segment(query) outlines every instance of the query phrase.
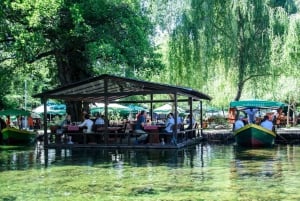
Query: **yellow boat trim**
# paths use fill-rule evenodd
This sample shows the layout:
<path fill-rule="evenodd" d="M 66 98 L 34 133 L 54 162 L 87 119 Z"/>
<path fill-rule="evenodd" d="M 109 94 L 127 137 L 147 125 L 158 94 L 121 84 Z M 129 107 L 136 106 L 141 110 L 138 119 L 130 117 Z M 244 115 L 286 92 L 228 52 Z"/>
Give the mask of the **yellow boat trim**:
<path fill-rule="evenodd" d="M 250 127 L 255 128 L 262 131 L 275 137 L 276 137 L 276 133 L 274 133 L 274 132 L 267 129 L 261 126 L 254 124 L 248 124 L 243 127 L 235 131 L 234 130 L 234 135 L 237 135 L 241 132 L 250 128 Z"/>
<path fill-rule="evenodd" d="M 8 131 L 19 132 L 17 133 L 27 134 L 34 135 L 37 133 L 30 131 L 25 130 L 14 128 L 6 128 L 2 129 L 2 132 Z"/>

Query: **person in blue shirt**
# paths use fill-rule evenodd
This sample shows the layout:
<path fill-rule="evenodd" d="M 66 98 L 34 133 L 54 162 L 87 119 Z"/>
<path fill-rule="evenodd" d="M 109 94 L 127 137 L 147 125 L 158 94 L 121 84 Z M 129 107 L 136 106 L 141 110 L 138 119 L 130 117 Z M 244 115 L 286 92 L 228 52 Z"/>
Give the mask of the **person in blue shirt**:
<path fill-rule="evenodd" d="M 165 125 L 166 126 L 164 130 L 166 133 L 173 133 L 173 127 L 175 123 L 174 117 L 173 113 L 169 113 L 167 116 L 167 119 Z"/>
<path fill-rule="evenodd" d="M 162 131 L 162 132 L 159 137 L 161 142 L 163 142 L 163 141 L 167 143 L 170 143 L 172 141 L 174 130 L 175 121 L 173 113 L 169 113 L 167 116 L 167 118 L 165 123 L 165 127 Z"/>
<path fill-rule="evenodd" d="M 255 108 L 249 108 L 245 110 L 244 110 L 247 115 L 248 119 L 248 123 L 250 124 L 252 123 L 256 123 L 256 116 L 255 118 L 256 112 L 259 110 Z"/>
<path fill-rule="evenodd" d="M 137 139 L 138 143 L 142 142 L 146 143 L 148 139 L 148 134 L 144 131 L 143 127 L 145 126 L 146 122 L 147 112 L 143 110 L 142 110 L 139 115 L 136 123 L 134 133 L 138 135 L 140 135 Z"/>
<path fill-rule="evenodd" d="M 243 117 L 244 118 L 243 116 L 239 116 L 239 117 L 234 124 L 234 131 L 239 129 L 243 127 L 244 127 Z"/>
<path fill-rule="evenodd" d="M 269 116 L 265 115 L 260 125 L 265 128 L 272 131 L 273 129 L 273 124 L 271 120 L 270 121 Z"/>

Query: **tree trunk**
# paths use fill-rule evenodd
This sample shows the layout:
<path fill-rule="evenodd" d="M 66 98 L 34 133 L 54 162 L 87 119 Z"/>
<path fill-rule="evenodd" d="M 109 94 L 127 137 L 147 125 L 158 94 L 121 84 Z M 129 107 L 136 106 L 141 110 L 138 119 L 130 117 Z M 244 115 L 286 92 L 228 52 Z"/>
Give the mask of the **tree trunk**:
<path fill-rule="evenodd" d="M 237 93 L 234 100 L 237 101 L 239 101 L 241 96 L 244 85 L 244 82 L 240 81 L 242 82 L 239 82 L 238 86 Z"/>
<path fill-rule="evenodd" d="M 69 39 L 71 40 L 65 44 L 66 47 L 62 50 L 58 50 L 55 55 L 58 68 L 58 74 L 59 80 L 62 86 L 66 85 L 86 79 L 90 76 L 86 70 L 88 63 L 85 57 L 84 53 L 85 49 L 85 45 L 84 41 L 83 41 L 78 38 L 73 39 Z M 72 118 L 72 121 L 82 121 L 82 113 L 84 110 L 88 112 L 88 103 L 76 102 L 66 102 L 67 110 L 68 114 L 70 114 Z"/>

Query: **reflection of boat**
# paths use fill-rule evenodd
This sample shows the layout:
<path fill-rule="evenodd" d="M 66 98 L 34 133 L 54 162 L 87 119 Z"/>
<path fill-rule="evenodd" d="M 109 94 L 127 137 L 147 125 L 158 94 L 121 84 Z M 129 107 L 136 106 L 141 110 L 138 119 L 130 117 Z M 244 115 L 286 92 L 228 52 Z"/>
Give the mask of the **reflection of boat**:
<path fill-rule="evenodd" d="M 274 141 L 276 136 L 275 132 L 264 128 L 259 125 L 255 124 L 247 124 L 247 125 L 239 129 L 234 131 L 234 136 L 237 144 L 241 146 L 254 147 L 261 147 L 270 146 L 274 144 Z M 276 109 L 281 108 L 286 104 L 279 102 L 272 101 L 256 100 L 245 100 L 241 101 L 234 101 L 230 103 L 230 108 L 232 113 L 233 108 L 235 110 L 239 110 L 241 111 L 248 108 L 267 109 Z"/>
<path fill-rule="evenodd" d="M 236 176 L 249 178 L 250 177 L 256 178 L 257 177 L 272 177 L 276 174 L 276 170 L 274 168 L 277 159 L 276 158 L 276 153 L 275 153 L 273 148 L 252 149 L 248 149 L 243 147 L 236 147 L 234 153 L 235 159 L 233 165 L 232 173 L 236 173 Z"/>
<path fill-rule="evenodd" d="M 15 128 L 9 128 L 9 127 L 1 130 L 2 136 L 3 144 L 8 145 L 29 145 L 34 143 L 36 138 L 36 133 L 31 131 L 17 129 Z"/>
<path fill-rule="evenodd" d="M 235 157 L 236 160 L 247 161 L 261 161 L 274 160 L 275 158 L 274 147 L 269 147 L 258 149 L 247 148 L 247 147 L 236 146 L 234 149 L 234 153 Z"/>

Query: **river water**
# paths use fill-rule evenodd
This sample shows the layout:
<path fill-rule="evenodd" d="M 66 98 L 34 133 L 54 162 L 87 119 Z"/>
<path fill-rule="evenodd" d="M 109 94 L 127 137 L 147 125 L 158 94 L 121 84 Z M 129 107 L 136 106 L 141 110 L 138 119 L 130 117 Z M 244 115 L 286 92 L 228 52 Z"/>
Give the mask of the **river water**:
<path fill-rule="evenodd" d="M 49 149 L 47 154 L 40 145 L 29 149 L 8 149 L 0 151 L 0 200 L 7 201 L 17 200 L 24 201 L 46 200 L 65 201 L 84 201 L 93 200 L 106 201 L 131 200 L 192 201 L 196 200 L 219 201 L 282 200 L 300 200 L 299 188 L 300 184 L 300 145 L 277 145 L 271 148 L 263 149 L 241 149 L 233 145 L 201 144 L 184 149 L 174 150 L 118 150 L 84 149 L 62 150 Z"/>

